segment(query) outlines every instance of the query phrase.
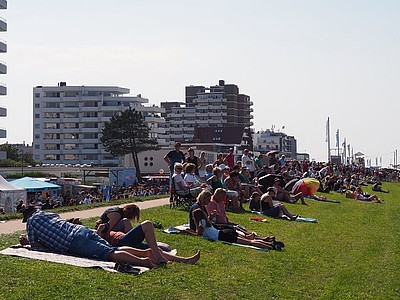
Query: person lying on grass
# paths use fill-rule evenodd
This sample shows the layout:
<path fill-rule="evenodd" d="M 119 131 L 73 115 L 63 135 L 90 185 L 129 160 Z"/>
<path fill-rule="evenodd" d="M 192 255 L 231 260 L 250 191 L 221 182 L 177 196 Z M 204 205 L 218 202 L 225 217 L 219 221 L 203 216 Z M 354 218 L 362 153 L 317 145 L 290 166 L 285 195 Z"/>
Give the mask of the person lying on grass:
<path fill-rule="evenodd" d="M 195 222 L 196 226 L 196 230 L 195 234 L 204 238 L 214 241 L 223 241 L 231 243 L 235 243 L 252 246 L 265 249 L 270 249 L 281 250 L 283 244 L 279 242 L 269 242 L 261 240 L 253 239 L 249 239 L 245 236 L 240 235 L 233 229 L 227 228 L 219 230 L 214 227 L 208 217 L 204 211 L 200 209 L 193 210 L 193 218 Z"/>
<path fill-rule="evenodd" d="M 262 212 L 262 214 L 276 218 L 287 218 L 290 220 L 297 220 L 298 215 L 290 213 L 286 207 L 282 203 L 273 203 L 273 198 L 276 194 L 276 190 L 275 187 L 269 187 L 266 192 L 261 196 L 259 202 L 257 197 L 254 201 L 251 201 L 250 206 L 251 211 L 257 211 Z"/>
<path fill-rule="evenodd" d="M 369 201 L 378 203 L 382 203 L 382 200 L 380 199 L 375 195 L 371 195 L 364 193 L 360 187 L 357 187 L 353 193 L 353 199 L 363 201 Z"/>
<path fill-rule="evenodd" d="M 281 187 L 281 180 L 277 176 L 274 180 L 273 187 L 275 187 L 277 192 L 276 196 L 273 198 L 276 200 L 291 203 L 296 203 L 300 198 L 302 205 L 307 205 L 307 204 L 304 200 L 303 193 L 299 192 L 292 196 L 290 192 L 286 191 L 285 189 Z"/>
<path fill-rule="evenodd" d="M 276 243 L 283 247 L 283 243 L 279 242 L 276 242 L 274 237 L 265 238 L 265 240 L 261 238 L 255 236 L 255 233 L 246 234 L 242 232 L 240 235 L 233 227 L 227 226 L 223 228 L 219 229 L 215 228 L 209 219 L 207 213 L 206 205 L 210 203 L 212 194 L 208 191 L 203 191 L 198 197 L 196 203 L 191 207 L 190 212 L 190 222 L 191 226 L 189 230 L 185 230 L 185 233 L 202 236 L 209 239 L 214 240 L 218 240 L 243 244 L 256 246 L 262 248 L 273 248 Z M 204 221 L 200 224 L 200 218 L 207 220 L 206 224 L 210 226 L 206 227 L 200 225 L 204 225 Z M 208 229 L 211 225 L 212 229 Z M 204 228 L 205 230 L 204 234 L 203 234 Z M 202 227 L 203 229 L 198 229 Z M 202 215 L 199 213 L 202 212 Z M 214 214 L 211 215 L 214 217 Z"/>
<path fill-rule="evenodd" d="M 259 237 L 256 233 L 249 230 L 244 227 L 230 221 L 227 216 L 225 208 L 225 204 L 227 201 L 227 194 L 226 190 L 222 188 L 217 188 L 211 198 L 211 201 L 206 205 L 205 205 L 207 213 L 211 221 L 213 226 L 218 229 L 230 228 L 235 229 L 238 233 L 246 236 L 251 239 L 260 239 L 266 241 L 272 241 L 276 238 L 272 236 L 270 237 Z"/>
<path fill-rule="evenodd" d="M 165 258 L 148 250 L 142 250 L 129 247 L 114 247 L 92 230 L 84 226 L 70 223 L 63 219 L 57 214 L 40 211 L 34 206 L 30 206 L 23 211 L 23 222 L 26 222 L 27 237 L 21 235 L 20 240 L 21 245 L 29 245 L 33 248 L 46 248 L 58 253 L 73 255 L 86 258 L 107 261 L 111 261 L 153 268 L 165 262 Z"/>
<path fill-rule="evenodd" d="M 152 250 L 156 257 L 160 258 L 166 262 L 174 261 L 188 263 L 196 263 L 200 256 L 199 250 L 195 255 L 188 257 L 189 258 L 176 256 L 162 250 L 159 244 L 156 239 L 153 223 L 147 220 L 132 228 L 131 223 L 130 225 L 131 229 L 125 233 L 124 229 L 121 231 L 107 230 L 110 223 L 104 223 L 99 225 L 96 230 L 97 234 L 108 242 L 113 246 L 119 247 L 124 246 L 128 246 L 139 249 L 147 250 L 152 249 L 147 253 L 150 255 Z M 132 218 L 134 220 L 139 221 L 140 215 L 140 210 L 138 206 Z M 147 243 L 142 242 L 146 239 Z"/>

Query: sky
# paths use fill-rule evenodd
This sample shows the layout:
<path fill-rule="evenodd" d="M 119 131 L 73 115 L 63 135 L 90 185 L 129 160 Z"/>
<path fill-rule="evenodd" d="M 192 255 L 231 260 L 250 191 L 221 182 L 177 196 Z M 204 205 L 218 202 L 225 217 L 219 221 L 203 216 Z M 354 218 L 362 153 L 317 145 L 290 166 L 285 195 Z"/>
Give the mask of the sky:
<path fill-rule="evenodd" d="M 0 55 L 0 59 L 8 65 L 8 75 L 0 75 L 0 81 L 6 83 L 9 95 L 0 97 L 0 105 L 8 109 L 8 117 L 0 119 L 0 127 L 7 129 L 7 139 L 0 139 L 0 143 L 32 143 L 33 136 L 32 111 L 32 88 L 38 85 L 53 86 L 63 80 L 69 85 L 109 85 L 129 88 L 132 95 L 140 94 L 156 105 L 163 101 L 184 101 L 185 85 L 216 85 L 220 79 L 238 85 L 241 93 L 249 95 L 254 104 L 254 127 L 256 131 L 274 128 L 297 138 L 298 152 L 306 152 L 317 161 L 327 161 L 326 122 L 330 117 L 331 148 L 336 148 L 336 131 L 339 130 L 339 145 L 346 139 L 354 153 L 361 151 L 372 165 L 388 166 L 393 163 L 395 150 L 399 148 L 398 106 L 400 70 L 400 1 L 306 0 L 302 1 L 238 0 L 212 0 L 192 1 L 188 0 L 152 1 L 122 0 L 114 1 L 92 0 L 79 1 L 29 0 L 8 0 L 8 9 L 0 12 L 0 16 L 7 20 L 8 31 L 0 34 L 0 38 L 7 42 L 8 53 Z"/>

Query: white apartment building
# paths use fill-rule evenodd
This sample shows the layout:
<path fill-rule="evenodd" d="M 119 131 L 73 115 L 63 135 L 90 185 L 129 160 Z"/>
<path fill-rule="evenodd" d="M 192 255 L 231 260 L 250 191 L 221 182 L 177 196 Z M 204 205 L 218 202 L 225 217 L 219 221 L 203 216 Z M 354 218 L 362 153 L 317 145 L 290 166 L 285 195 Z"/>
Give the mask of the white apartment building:
<path fill-rule="evenodd" d="M 270 151 L 277 150 L 286 156 L 291 158 L 296 159 L 297 155 L 297 141 L 293 136 L 289 136 L 283 132 L 276 132 L 272 130 L 267 130 L 263 131 L 259 131 L 255 133 L 253 138 L 254 142 L 254 151 L 259 152 L 264 154 Z"/>
<path fill-rule="evenodd" d="M 61 82 L 56 86 L 38 86 L 33 89 L 33 154 L 35 160 L 48 164 L 93 164 L 103 166 L 119 165 L 123 164 L 123 158 L 114 157 L 105 150 L 100 140 L 105 122 L 109 121 L 111 117 L 130 107 L 142 113 L 146 124 L 151 130 L 151 136 L 157 139 L 161 147 L 165 145 L 165 141 L 157 137 L 164 132 L 165 119 L 160 116 L 164 109 L 154 106 L 144 106 L 148 99 L 138 96 L 129 96 L 130 90 L 126 88 L 111 86 L 67 86 L 65 82 Z"/>
<path fill-rule="evenodd" d="M 7 24 L 6 20 L 0 17 L 0 32 L 6 32 L 7 30 Z M 7 95 L 7 88 L 5 84 L 1 79 L 0 86 L 0 96 L 4 96 Z M 7 66 L 4 61 L 0 61 L 0 75 L 8 74 L 7 73 Z M 7 51 L 7 45 L 5 41 L 1 39 L 0 40 L 0 53 L 6 53 Z M 7 9 L 7 1 L 5 0 L 0 0 L 0 10 L 4 10 Z M 0 117 L 5 117 L 7 116 L 7 112 L 6 108 L 5 108 L 0 105 Z M 7 133 L 5 129 L 0 128 L 0 138 L 6 138 Z"/>

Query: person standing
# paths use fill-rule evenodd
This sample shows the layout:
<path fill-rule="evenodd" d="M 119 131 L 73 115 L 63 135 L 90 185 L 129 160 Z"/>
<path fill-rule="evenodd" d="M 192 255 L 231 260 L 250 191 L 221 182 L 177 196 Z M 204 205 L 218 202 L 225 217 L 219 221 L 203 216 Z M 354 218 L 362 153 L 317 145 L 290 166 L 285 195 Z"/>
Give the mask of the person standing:
<path fill-rule="evenodd" d="M 202 163 L 198 157 L 194 155 L 194 150 L 191 146 L 188 150 L 188 153 L 189 155 L 186 160 L 187 163 L 191 163 L 195 165 L 195 175 L 200 176 L 199 174 L 199 170 L 202 166 Z"/>
<path fill-rule="evenodd" d="M 175 146 L 175 149 L 170 151 L 164 156 L 164 160 L 167 164 L 169 168 L 170 174 L 170 179 L 174 173 L 174 167 L 175 163 L 184 163 L 185 161 L 185 156 L 182 151 L 180 151 L 181 144 L 180 142 L 176 142 L 174 148 Z"/>
<path fill-rule="evenodd" d="M 233 169 L 235 163 L 234 158 L 234 150 L 235 149 L 231 148 L 229 149 L 229 153 L 225 156 L 224 161 L 223 161 L 225 165 L 226 165 L 231 169 Z"/>

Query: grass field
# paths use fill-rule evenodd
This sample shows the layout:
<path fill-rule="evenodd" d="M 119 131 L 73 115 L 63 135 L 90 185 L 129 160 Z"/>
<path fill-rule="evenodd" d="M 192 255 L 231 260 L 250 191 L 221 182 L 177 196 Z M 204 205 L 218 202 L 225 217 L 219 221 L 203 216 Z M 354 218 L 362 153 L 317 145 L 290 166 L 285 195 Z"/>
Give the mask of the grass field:
<path fill-rule="evenodd" d="M 197 249 L 201 249 L 201 258 L 195 266 L 175 263 L 136 276 L 82 268 L 0 255 L 0 299 L 200 299 L 400 299 L 400 200 L 400 184 L 388 183 L 382 187 L 390 190 L 390 194 L 378 194 L 385 200 L 383 204 L 367 203 L 346 199 L 340 194 L 332 193 L 327 198 L 341 200 L 340 204 L 320 202 L 309 200 L 309 206 L 287 204 L 288 209 L 305 217 L 313 217 L 319 219 L 317 224 L 268 219 L 269 223 L 253 222 L 251 213 L 229 214 L 230 219 L 262 235 L 273 235 L 287 244 L 283 252 L 270 251 L 265 252 L 209 241 L 193 236 L 163 234 L 160 229 L 156 229 L 158 239 L 178 249 L 178 255 L 192 255 Z M 187 212 L 166 207 L 161 207 L 142 211 L 142 218 L 160 222 L 165 227 L 187 223 Z M 18 242 L 18 234 L 0 236 L 0 250 Z M 94 218 L 85 220 L 85 225 L 94 226 Z"/>

